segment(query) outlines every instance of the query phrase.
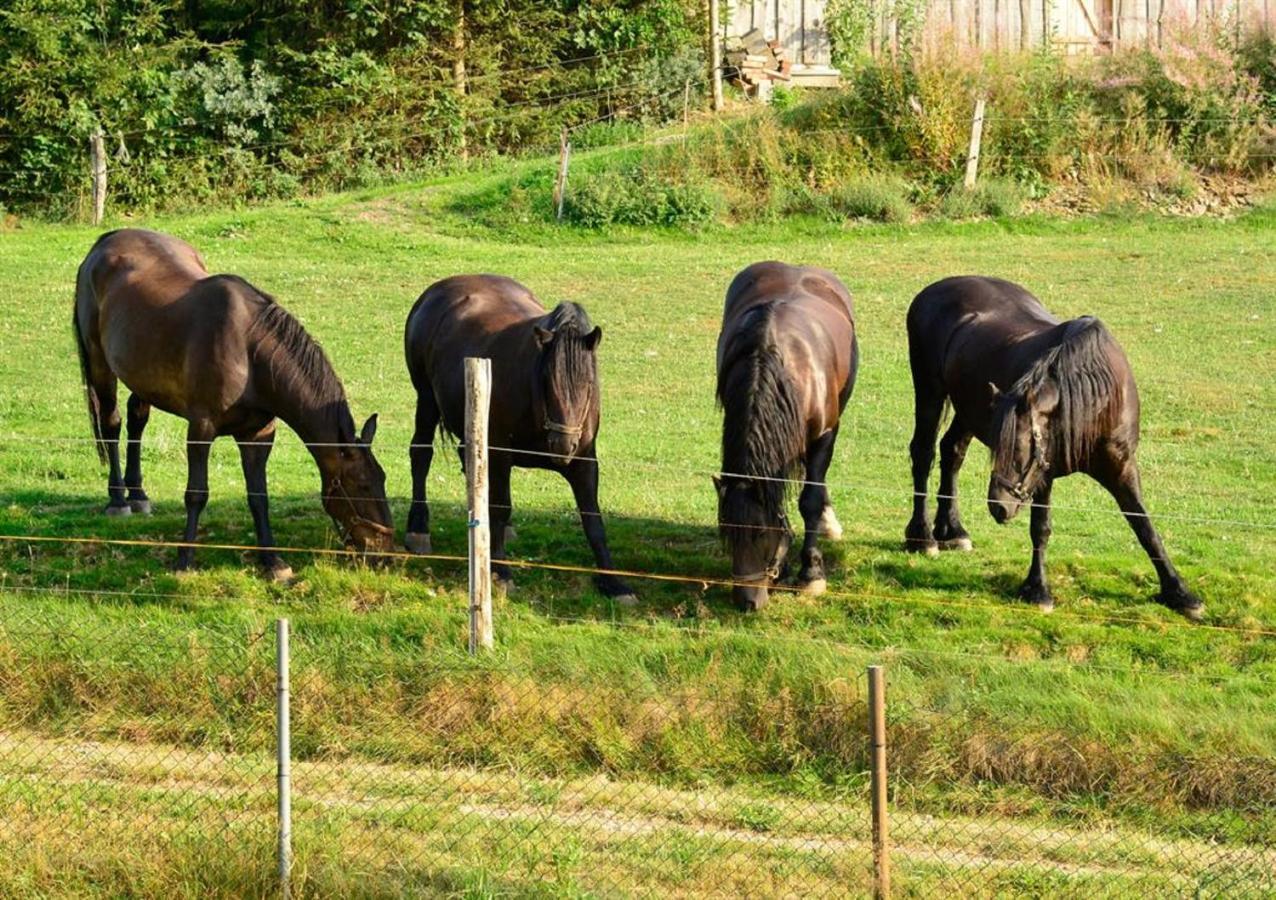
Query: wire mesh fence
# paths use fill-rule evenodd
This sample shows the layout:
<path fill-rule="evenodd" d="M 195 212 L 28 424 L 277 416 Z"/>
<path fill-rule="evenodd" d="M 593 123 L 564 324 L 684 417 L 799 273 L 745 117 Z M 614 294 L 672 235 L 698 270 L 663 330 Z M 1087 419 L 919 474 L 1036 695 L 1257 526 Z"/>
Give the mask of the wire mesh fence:
<path fill-rule="evenodd" d="M 446 655 L 405 631 L 334 639 L 330 626 L 300 626 L 290 641 L 292 896 L 449 894 L 585 896 L 866 896 L 875 892 L 869 693 L 859 655 L 812 643 L 809 673 L 777 672 L 708 693 L 692 682 L 676 687 L 626 657 L 602 673 L 563 657 L 519 662 L 505 655 Z M 0 850 L 7 860 L 4 890 L 41 895 L 74 881 L 131 893 L 272 895 L 279 891 L 275 623 L 251 621 L 211 626 L 77 619 L 74 612 L 30 613 L 11 602 L 0 607 Z M 885 700 L 888 854 L 894 896 L 1265 897 L 1276 894 L 1276 760 L 1212 751 L 1195 758 L 998 728 L 914 696 L 905 677 Z M 747 645 L 687 640 L 684 653 L 746 652 Z M 450 625 L 461 647 L 467 624 L 459 613 Z"/>

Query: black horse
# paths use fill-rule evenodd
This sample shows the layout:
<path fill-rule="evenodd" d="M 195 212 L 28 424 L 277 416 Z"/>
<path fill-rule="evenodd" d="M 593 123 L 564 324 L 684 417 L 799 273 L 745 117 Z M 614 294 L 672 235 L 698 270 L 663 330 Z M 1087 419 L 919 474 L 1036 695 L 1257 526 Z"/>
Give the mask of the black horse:
<path fill-rule="evenodd" d="M 798 582 L 806 592 L 820 594 L 825 588 L 825 571 L 816 536 L 840 539 L 841 531 L 824 482 L 833 455 L 841 414 L 853 390 L 859 358 L 850 292 L 834 274 L 822 269 L 761 261 L 739 272 L 728 289 L 717 351 L 717 398 L 723 409 L 722 475 L 714 478 L 719 497 L 719 528 L 732 553 L 733 598 L 741 610 L 757 610 L 767 603 L 768 587 L 784 576 L 792 535 L 785 512 L 789 481 L 804 467 L 804 484 L 798 503 L 806 527 Z"/>
<path fill-rule="evenodd" d="M 1053 480 L 1079 471 L 1090 475 L 1111 493 L 1158 572 L 1161 603 L 1193 619 L 1200 619 L 1204 604 L 1187 588 L 1171 562 L 1142 502 L 1139 472 L 1135 457 L 1139 434 L 1139 400 L 1133 375 L 1123 350 L 1099 320 L 1087 316 L 1062 323 L 1023 287 L 998 279 L 971 276 L 946 279 L 926 287 L 914 300 L 906 317 L 915 397 L 915 432 L 911 443 L 914 507 L 906 532 L 906 549 L 934 554 L 940 549 L 972 549 L 958 514 L 956 479 L 972 435 L 992 449 L 993 469 L 988 491 L 989 512 L 999 524 L 1010 521 L 1024 504 L 1031 504 L 1032 562 L 1019 596 L 1047 610 L 1054 606 L 1045 575 L 1045 551 L 1050 532 L 1050 503 Z M 941 475 L 934 528 L 927 521 L 925 497 L 937 433 L 946 400 L 952 405 L 954 419 L 940 443 Z"/>
<path fill-rule="evenodd" d="M 530 291 L 512 279 L 491 275 L 465 275 L 448 278 L 431 285 L 417 300 L 408 317 L 405 330 L 405 360 L 418 397 L 411 459 L 413 494 L 405 541 L 410 552 L 429 553 L 431 548 L 426 482 L 433 455 L 432 441 L 439 425 L 458 438 L 464 426 L 464 358 L 489 357 L 492 367 L 489 426 L 490 515 L 495 578 L 507 586 L 513 583 L 504 546 L 512 510 L 510 480 L 512 466 L 549 469 L 563 474 L 573 491 L 584 531 L 600 569 L 614 569 L 598 504 L 598 470 L 594 452 L 600 419 L 600 391 L 595 355 L 603 333 L 577 304 L 565 301 L 548 313 Z M 626 604 L 636 601 L 632 589 L 616 576 L 603 573 L 594 579 L 601 592 Z"/>
<path fill-rule="evenodd" d="M 262 568 L 273 578 L 287 581 L 293 572 L 276 554 L 268 516 L 266 466 L 274 441 L 277 417 L 289 424 L 307 444 L 320 472 L 323 504 L 352 548 L 371 553 L 391 550 L 393 535 L 382 470 L 370 450 L 377 419 L 373 415 L 357 435 L 342 385 L 321 348 L 282 306 L 238 276 L 209 274 L 196 250 L 178 237 L 127 228 L 100 236 L 79 268 L 73 322 L 92 426 L 101 459 L 109 464 L 107 516 L 150 512 L 150 501 L 142 486 L 140 441 L 152 406 L 188 420 L 185 547 L 178 552 L 178 570 L 192 566 L 198 519 L 208 500 L 207 470 L 211 443 L 217 436 L 231 435 L 239 444 Z M 126 469 L 121 475 L 119 453 L 120 417 L 116 394 L 118 380 L 128 387 Z"/>

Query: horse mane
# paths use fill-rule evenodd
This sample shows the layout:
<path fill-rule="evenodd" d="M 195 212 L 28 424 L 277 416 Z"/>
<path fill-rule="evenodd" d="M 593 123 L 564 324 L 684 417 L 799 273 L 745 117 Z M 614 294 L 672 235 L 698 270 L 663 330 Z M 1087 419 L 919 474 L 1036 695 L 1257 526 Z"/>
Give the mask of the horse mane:
<path fill-rule="evenodd" d="M 309 334 L 297 319 L 270 295 L 256 288 L 238 276 L 222 276 L 243 285 L 259 302 L 258 311 L 249 328 L 248 337 L 256 352 L 263 353 L 273 376 L 280 385 L 302 392 L 318 405 L 343 403 L 345 398 L 343 387 L 322 347 Z"/>
<path fill-rule="evenodd" d="M 1038 359 L 1015 383 L 1010 392 L 1015 397 L 1025 396 L 1048 383 L 1053 383 L 1059 393 L 1059 403 L 1051 417 L 1049 438 L 1052 449 L 1068 471 L 1075 471 L 1086 463 L 1096 443 L 1117 425 L 1121 411 L 1122 385 L 1110 363 L 1107 351 L 1115 345 L 1115 340 L 1099 319 L 1087 316 L 1066 322 L 1061 340 Z M 999 436 L 998 455 L 1013 451 L 1014 416 L 1007 416 Z"/>
<path fill-rule="evenodd" d="M 786 369 L 772 328 L 774 304 L 767 304 L 748 311 L 729 344 L 720 369 L 717 385 L 717 400 L 724 413 L 722 461 L 724 475 L 754 476 L 764 510 L 770 520 L 782 516 L 790 483 L 787 479 L 796 472 L 800 462 L 803 426 L 797 390 Z M 729 501 L 719 528 L 725 537 L 733 523 L 743 522 L 742 514 L 730 510 L 731 498 L 740 496 L 738 492 L 728 492 Z"/>
<path fill-rule="evenodd" d="M 583 382 L 593 386 L 597 386 L 597 371 L 593 355 L 585 344 L 585 339 L 594 329 L 594 325 L 583 308 L 572 301 L 562 301 L 541 322 L 541 326 L 555 334 L 551 352 L 541 354 L 541 364 L 552 377 L 555 383 L 576 386 Z"/>

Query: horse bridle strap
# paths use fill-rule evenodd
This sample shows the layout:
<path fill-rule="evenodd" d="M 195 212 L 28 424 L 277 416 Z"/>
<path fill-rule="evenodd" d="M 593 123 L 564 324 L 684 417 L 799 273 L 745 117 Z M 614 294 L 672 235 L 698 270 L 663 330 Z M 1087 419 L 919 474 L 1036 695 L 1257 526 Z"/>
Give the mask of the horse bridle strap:
<path fill-rule="evenodd" d="M 339 475 L 330 482 L 330 491 L 329 496 L 337 496 L 346 502 L 350 509 L 352 514 L 350 521 L 352 525 L 362 525 L 382 535 L 393 535 L 394 529 L 368 519 L 359 514 L 353 500 L 345 490 Z M 348 537 L 350 533 L 350 529 L 343 525 L 343 530 Z"/>
<path fill-rule="evenodd" d="M 994 472 L 992 477 L 994 482 L 1005 489 L 1021 502 L 1027 503 L 1033 499 L 1032 493 L 1024 487 L 1024 477 L 1017 481 L 1012 481 L 999 473 Z M 1031 434 L 1033 465 L 1043 471 L 1048 471 L 1049 463 L 1045 456 L 1040 427 L 1034 423 Z"/>
<path fill-rule="evenodd" d="M 571 426 L 546 419 L 545 424 L 545 430 L 572 436 L 579 436 L 583 431 L 583 425 Z"/>
<path fill-rule="evenodd" d="M 775 581 L 779 576 L 781 568 L 781 562 L 776 562 L 763 571 L 746 574 L 731 573 L 733 582 L 750 583 Z"/>

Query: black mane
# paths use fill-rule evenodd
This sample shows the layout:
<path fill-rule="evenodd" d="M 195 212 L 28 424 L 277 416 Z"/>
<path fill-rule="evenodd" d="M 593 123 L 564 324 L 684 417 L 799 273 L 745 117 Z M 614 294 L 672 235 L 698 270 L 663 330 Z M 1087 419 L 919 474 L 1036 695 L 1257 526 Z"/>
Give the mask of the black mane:
<path fill-rule="evenodd" d="M 555 384 L 574 387 L 583 386 L 596 386 L 597 372 L 593 354 L 584 340 L 594 331 L 594 325 L 583 308 L 574 302 L 565 301 L 558 304 L 542 321 L 541 327 L 554 333 L 554 337 L 547 352 L 541 355 L 541 362 Z"/>
<path fill-rule="evenodd" d="M 1010 393 L 1015 397 L 1027 396 L 1048 383 L 1053 383 L 1059 394 L 1059 403 L 1052 416 L 1049 440 L 1057 459 L 1070 471 L 1075 471 L 1086 463 L 1096 442 L 1115 427 L 1121 410 L 1121 384 L 1109 363 L 1108 352 L 1116 342 L 1099 319 L 1086 316 L 1067 322 L 1060 342 L 1048 350 L 1015 383 Z M 1002 429 L 997 454 L 1007 453 L 1014 439 L 1013 425 Z"/>
<path fill-rule="evenodd" d="M 796 388 L 789 377 L 772 329 L 773 304 L 750 310 L 729 342 L 720 370 L 717 386 L 717 399 L 724 412 L 722 448 L 722 472 L 728 481 L 730 476 L 756 476 L 754 482 L 768 521 L 782 517 L 791 477 L 798 469 L 802 450 L 803 424 Z M 743 513 L 730 507 L 748 502 L 742 491 L 727 491 L 728 502 L 719 525 L 725 537 L 733 524 L 744 521 Z"/>
<path fill-rule="evenodd" d="M 249 331 L 249 338 L 255 353 L 262 354 L 278 386 L 307 394 L 310 401 L 317 405 L 344 404 L 344 389 L 323 349 L 293 316 L 271 296 L 236 276 L 219 276 L 237 282 L 259 300 L 260 305 Z"/>

